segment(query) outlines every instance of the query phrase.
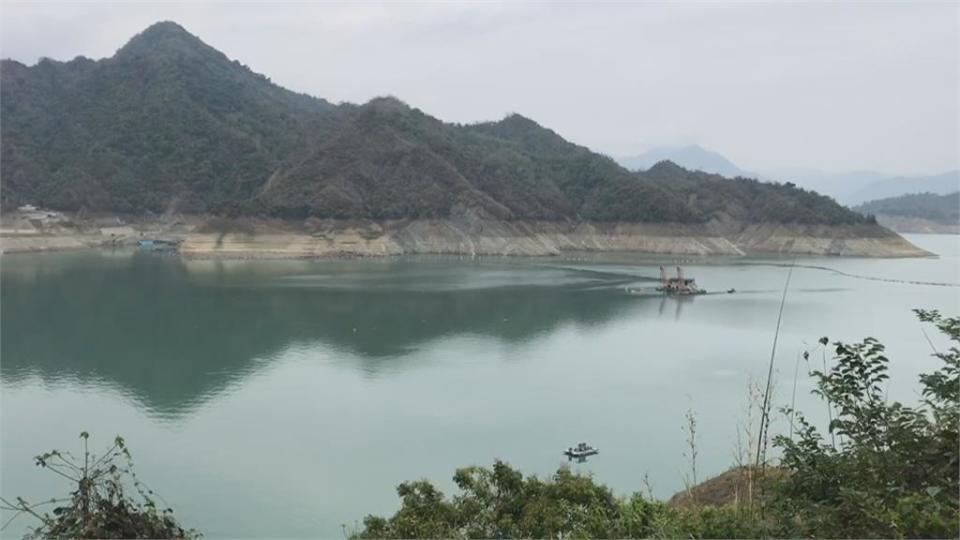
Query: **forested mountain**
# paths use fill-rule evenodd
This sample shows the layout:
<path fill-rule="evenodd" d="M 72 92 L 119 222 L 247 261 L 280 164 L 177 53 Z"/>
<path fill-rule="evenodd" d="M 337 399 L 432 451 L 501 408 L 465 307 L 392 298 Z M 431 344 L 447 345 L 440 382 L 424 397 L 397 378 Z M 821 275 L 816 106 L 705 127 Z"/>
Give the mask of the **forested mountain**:
<path fill-rule="evenodd" d="M 5 59 L 0 74 L 2 117 L 2 206 L 30 203 L 57 209 L 143 213 L 173 211 L 188 213 L 271 216 L 298 219 L 311 217 L 388 219 L 442 217 L 470 211 L 498 219 L 694 222 L 725 220 L 840 224 L 864 222 L 868 219 L 836 204 L 832 199 L 793 187 L 689 171 L 666 161 L 638 174 L 628 171 L 609 158 L 572 143 L 527 118 L 515 114 L 497 122 L 468 125 L 447 124 L 393 98 L 379 98 L 362 105 L 336 104 L 288 91 L 210 47 L 173 22 L 161 22 L 134 37 L 111 58 L 95 61 L 80 57 L 66 63 L 46 59 L 31 67 Z"/>
<path fill-rule="evenodd" d="M 910 194 L 867 202 L 855 208 L 859 212 L 866 214 L 928 219 L 935 222 L 946 224 L 960 224 L 960 191 L 942 195 L 931 193 Z"/>
<path fill-rule="evenodd" d="M 161 211 L 174 202 L 187 210 L 220 210 L 231 202 L 250 199 L 279 164 L 326 133 L 338 109 L 325 101 L 287 91 L 206 45 L 174 23 L 158 23 L 132 39 L 111 58 L 94 62 L 81 56 L 65 64 L 46 59 L 31 67 L 4 59 L 0 79 L 3 149 L 3 198 L 30 201 L 60 209 L 98 209 L 135 212 L 146 210 Z"/>

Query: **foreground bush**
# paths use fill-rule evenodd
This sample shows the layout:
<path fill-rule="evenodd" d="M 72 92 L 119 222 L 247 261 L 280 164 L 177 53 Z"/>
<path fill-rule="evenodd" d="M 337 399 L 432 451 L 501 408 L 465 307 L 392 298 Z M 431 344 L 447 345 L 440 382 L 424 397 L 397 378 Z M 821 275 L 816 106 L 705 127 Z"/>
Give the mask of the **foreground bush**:
<path fill-rule="evenodd" d="M 764 528 L 757 512 L 746 506 L 671 507 L 637 493 L 626 499 L 616 498 L 609 488 L 594 481 L 591 477 L 571 472 L 569 468 L 561 467 L 549 480 L 524 475 L 498 460 L 491 468 L 471 467 L 458 470 L 453 478 L 461 492 L 449 500 L 426 480 L 403 483 L 398 488 L 402 503 L 399 511 L 390 518 L 369 516 L 363 521 L 364 528 L 354 538 L 607 538 L 691 537 L 735 538 L 760 536 Z"/>
<path fill-rule="evenodd" d="M 196 538 L 201 535 L 192 530 L 186 530 L 177 523 L 170 508 L 160 509 L 153 498 L 153 492 L 138 479 L 134 471 L 130 454 L 123 439 L 116 436 L 114 444 L 98 457 L 88 451 L 88 434 L 84 431 L 80 436 L 84 444 L 82 461 L 74 458 L 68 453 L 54 450 L 36 457 L 37 465 L 69 480 L 75 487 L 69 497 L 30 504 L 21 498 L 11 501 L 0 498 L 3 509 L 15 513 L 7 524 L 19 515 L 26 514 L 36 518 L 40 524 L 28 534 L 26 538 L 152 538 L 175 539 Z M 132 486 L 137 493 L 137 498 L 128 495 L 127 490 Z M 41 507 L 54 506 L 49 513 Z"/>
<path fill-rule="evenodd" d="M 780 496 L 775 500 L 782 518 L 796 524 L 798 533 L 806 536 L 893 537 L 958 537 L 959 506 L 958 460 L 960 412 L 960 319 L 942 317 L 938 312 L 917 311 L 920 320 L 934 325 L 953 342 L 948 351 L 933 354 L 945 363 L 940 370 L 920 377 L 922 406 L 914 408 L 886 401 L 887 362 L 883 346 L 871 337 L 855 345 L 835 344 L 836 364 L 826 372 L 815 372 L 817 391 L 837 413 L 828 428 L 837 444 L 827 444 L 819 432 L 799 415 L 799 432 L 796 440 L 778 436 L 774 442 L 783 449 L 782 465 L 792 473 L 780 484 Z"/>
<path fill-rule="evenodd" d="M 547 480 L 524 475 L 498 460 L 492 468 L 470 467 L 458 470 L 453 478 L 460 492 L 450 500 L 426 480 L 403 483 L 398 488 L 402 507 L 390 518 L 368 516 L 354 538 L 648 538 L 866 537 L 870 538 L 909 537 L 957 538 L 960 515 L 958 468 L 960 409 L 960 319 L 918 310 L 920 320 L 934 325 L 953 342 L 949 350 L 934 353 L 944 364 L 937 372 L 920 376 L 923 403 L 916 408 L 886 401 L 887 362 L 883 346 L 872 337 L 853 345 L 834 343 L 835 365 L 825 372 L 812 372 L 819 393 L 834 413 L 828 429 L 832 436 L 830 445 L 803 417 L 787 410 L 799 427 L 794 437 L 777 436 L 773 441 L 783 455 L 773 474 L 763 475 L 762 494 L 750 503 L 669 506 L 636 493 L 625 499 L 615 497 L 609 488 L 563 467 Z"/>

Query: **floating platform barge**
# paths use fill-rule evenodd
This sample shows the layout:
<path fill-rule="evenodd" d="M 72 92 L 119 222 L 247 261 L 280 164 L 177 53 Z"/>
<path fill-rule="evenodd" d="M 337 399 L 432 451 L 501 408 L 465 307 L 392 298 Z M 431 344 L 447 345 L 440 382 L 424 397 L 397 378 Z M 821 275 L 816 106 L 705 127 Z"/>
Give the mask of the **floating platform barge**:
<path fill-rule="evenodd" d="M 682 269 L 677 266 L 677 273 L 676 277 L 668 277 L 664 267 L 660 265 L 660 285 L 654 288 L 636 288 L 626 287 L 625 291 L 629 294 L 641 296 L 691 296 L 709 294 L 706 290 L 699 287 L 694 279 L 684 277 Z M 733 294 L 736 290 L 732 288 L 724 292 Z"/>
<path fill-rule="evenodd" d="M 694 279 L 684 277 L 681 267 L 677 267 L 677 277 L 668 277 L 664 267 L 660 266 L 660 285 L 655 291 L 670 295 L 694 295 L 705 294 L 706 290 L 699 288 Z"/>

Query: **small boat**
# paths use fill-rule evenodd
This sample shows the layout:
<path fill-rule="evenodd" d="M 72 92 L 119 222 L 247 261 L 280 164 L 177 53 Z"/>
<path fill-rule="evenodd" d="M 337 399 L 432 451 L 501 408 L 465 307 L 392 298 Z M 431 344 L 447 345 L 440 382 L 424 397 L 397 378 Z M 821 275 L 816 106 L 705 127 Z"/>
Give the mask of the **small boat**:
<path fill-rule="evenodd" d="M 729 294 L 731 294 L 735 293 L 735 288 L 731 288 L 727 290 L 728 295 Z"/>
<path fill-rule="evenodd" d="M 580 442 L 577 446 L 569 448 L 562 453 L 569 458 L 574 458 L 581 459 L 593 455 L 598 454 L 598 449 L 594 447 L 590 446 L 583 442 Z"/>

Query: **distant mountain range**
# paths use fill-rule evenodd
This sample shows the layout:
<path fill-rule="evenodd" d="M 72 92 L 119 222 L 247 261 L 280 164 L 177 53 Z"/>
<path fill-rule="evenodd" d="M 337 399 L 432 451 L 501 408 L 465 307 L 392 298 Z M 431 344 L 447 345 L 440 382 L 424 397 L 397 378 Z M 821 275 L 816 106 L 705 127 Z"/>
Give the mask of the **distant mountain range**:
<path fill-rule="evenodd" d="M 855 207 L 856 211 L 867 214 L 904 217 L 923 218 L 945 224 L 960 224 L 960 191 L 943 195 L 929 193 L 911 194 L 871 201 Z"/>
<path fill-rule="evenodd" d="M 623 166 L 631 170 L 638 171 L 646 170 L 659 162 L 668 160 L 688 169 L 697 170 L 719 175 L 729 178 L 740 177 L 758 178 L 757 174 L 742 170 L 730 160 L 720 154 L 697 145 L 669 147 L 660 147 L 652 149 L 640 155 L 616 158 L 618 162 Z"/>
<path fill-rule="evenodd" d="M 752 171 L 743 169 L 719 153 L 695 145 L 679 147 L 658 147 L 637 156 L 617 158 L 620 164 L 632 170 L 644 170 L 658 161 L 670 160 L 684 167 L 730 177 L 740 176 L 770 181 L 791 182 L 797 185 L 832 197 L 845 205 L 856 205 L 867 201 L 906 194 L 927 192 L 938 194 L 950 193 L 960 189 L 960 171 L 954 170 L 935 175 L 921 176 L 906 176 L 886 174 L 874 171 L 830 172 L 812 168 L 787 168 Z"/>
<path fill-rule="evenodd" d="M 950 171 L 938 175 L 884 178 L 872 182 L 852 195 L 851 202 L 862 201 L 869 201 L 877 199 L 894 197 L 907 194 L 930 193 L 943 195 L 960 190 L 960 171 Z"/>
<path fill-rule="evenodd" d="M 853 209 L 866 215 L 874 215 L 882 224 L 901 232 L 919 232 L 960 233 L 960 191 L 941 195 L 932 193 L 908 194 L 866 202 Z"/>
<path fill-rule="evenodd" d="M 334 103 L 286 90 L 209 46 L 175 23 L 162 21 L 134 37 L 112 57 L 96 61 L 80 57 L 66 63 L 45 59 L 32 67 L 7 59 L 0 66 L 0 112 L 3 118 L 0 204 L 7 208 L 27 203 L 56 209 L 138 213 L 176 212 L 233 216 L 258 216 L 300 220 L 311 218 L 398 220 L 473 215 L 496 220 L 600 221 L 698 223 L 716 221 L 746 223 L 859 224 L 869 220 L 823 196 L 790 186 L 724 178 L 661 161 L 642 173 L 631 172 L 609 158 L 572 143 L 530 119 L 515 114 L 498 121 L 467 125 L 447 124 L 394 98 L 378 98 L 361 105 Z"/>

